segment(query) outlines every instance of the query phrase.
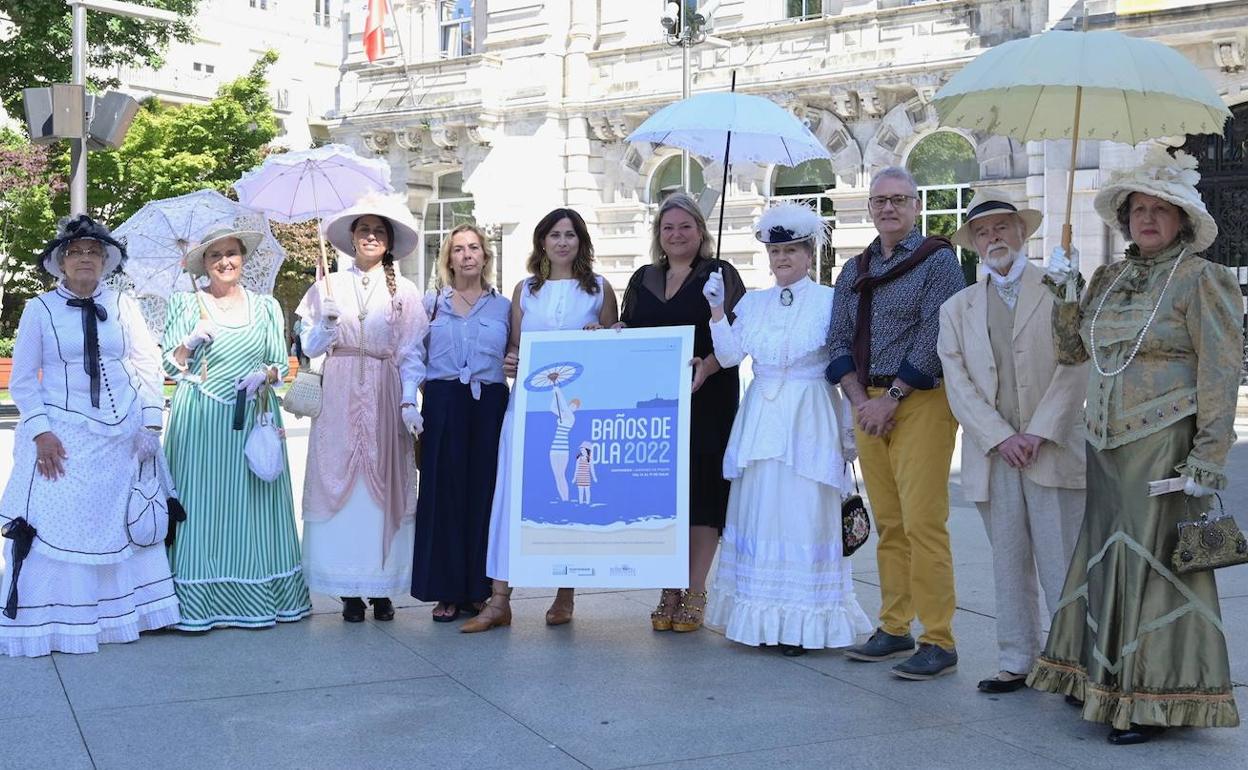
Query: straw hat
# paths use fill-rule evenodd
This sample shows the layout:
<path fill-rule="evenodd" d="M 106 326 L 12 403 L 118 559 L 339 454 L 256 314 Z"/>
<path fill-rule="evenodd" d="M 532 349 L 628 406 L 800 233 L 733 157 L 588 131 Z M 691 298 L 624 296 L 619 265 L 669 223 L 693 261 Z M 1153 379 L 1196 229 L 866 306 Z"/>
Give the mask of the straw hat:
<path fill-rule="evenodd" d="M 766 245 L 772 245 L 810 240 L 813 242 L 813 252 L 819 253 L 827 239 L 827 224 L 819 214 L 810 207 L 797 203 L 783 203 L 767 209 L 760 217 L 755 226 L 755 238 Z"/>
<path fill-rule="evenodd" d="M 228 238 L 233 238 L 238 240 L 242 246 L 242 254 L 244 261 L 250 256 L 263 240 L 263 233 L 256 231 L 238 229 L 231 224 L 223 224 L 215 226 L 207 232 L 200 242 L 186 253 L 183 263 L 187 272 L 194 277 L 203 277 L 206 272 L 204 265 L 204 255 L 208 248 L 215 243 Z"/>
<path fill-rule="evenodd" d="M 1042 212 L 1029 208 L 1018 208 L 1011 200 L 1009 195 L 1000 189 L 986 187 L 976 190 L 968 208 L 964 223 L 951 238 L 951 243 L 976 252 L 971 231 L 971 223 L 978 218 L 1004 213 L 1018 215 L 1023 223 L 1023 239 L 1024 243 L 1040 227 L 1043 217 Z"/>
<path fill-rule="evenodd" d="M 322 226 L 323 236 L 338 250 L 348 255 L 354 254 L 351 226 L 361 216 L 374 215 L 389 221 L 395 235 L 389 248 L 396 260 L 403 258 L 417 249 L 419 242 L 419 227 L 407 206 L 403 195 L 389 195 L 378 193 L 371 193 L 361 198 L 352 206 L 325 219 Z"/>
<path fill-rule="evenodd" d="M 56 236 L 46 244 L 38 259 L 38 267 L 44 272 L 62 280 L 66 278 L 57 258 L 72 241 L 83 239 L 95 240 L 105 248 L 105 258 L 102 275 L 107 276 L 118 270 L 127 258 L 124 242 L 114 239 L 107 227 L 84 214 L 73 218 L 64 218 L 59 221 Z"/>
<path fill-rule="evenodd" d="M 1176 152 L 1173 157 L 1161 145 L 1149 145 L 1145 151 L 1142 162 L 1130 168 L 1114 172 L 1094 200 L 1095 209 L 1100 216 L 1114 227 L 1118 226 L 1117 211 L 1132 192 L 1140 192 L 1162 199 L 1184 210 L 1194 226 L 1196 236 L 1189 246 L 1192 252 L 1200 252 L 1213 245 L 1219 229 L 1196 188 L 1200 178 L 1197 160 L 1184 152 Z"/>

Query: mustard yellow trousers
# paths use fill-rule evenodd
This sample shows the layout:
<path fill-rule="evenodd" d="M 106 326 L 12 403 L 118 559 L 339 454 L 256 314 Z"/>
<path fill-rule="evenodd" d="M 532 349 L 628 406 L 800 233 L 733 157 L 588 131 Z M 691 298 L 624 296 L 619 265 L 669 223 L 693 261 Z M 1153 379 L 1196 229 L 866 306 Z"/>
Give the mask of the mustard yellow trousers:
<path fill-rule="evenodd" d="M 952 623 L 956 600 L 951 548 L 947 525 L 949 513 L 948 481 L 957 425 L 942 387 L 930 390 L 915 390 L 900 403 L 895 413 L 895 426 L 885 437 L 873 437 L 855 429 L 864 482 L 878 534 L 877 556 L 882 600 L 880 627 L 891 635 L 907 634 L 916 615 L 924 630 L 918 641 L 954 650 Z M 870 388 L 867 393 L 873 398 L 886 393 L 882 388 Z"/>

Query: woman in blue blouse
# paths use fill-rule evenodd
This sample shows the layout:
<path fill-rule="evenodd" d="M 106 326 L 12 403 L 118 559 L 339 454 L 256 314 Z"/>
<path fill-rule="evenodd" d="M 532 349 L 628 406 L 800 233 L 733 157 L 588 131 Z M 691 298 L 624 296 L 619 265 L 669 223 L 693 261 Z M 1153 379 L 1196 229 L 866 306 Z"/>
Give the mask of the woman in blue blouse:
<path fill-rule="evenodd" d="M 494 260 L 487 237 L 479 227 L 466 223 L 455 228 L 442 243 L 437 263 L 442 289 L 425 297 L 425 308 L 430 321 L 424 349 L 427 368 L 422 410 L 424 420 L 413 563 L 412 596 L 423 601 L 436 601 L 432 620 L 449 623 L 464 613 L 474 613 L 491 593 L 491 583 L 485 571 L 489 524 L 497 466 L 499 436 L 509 396 L 502 368 L 509 334 L 510 301 L 488 284 Z"/>

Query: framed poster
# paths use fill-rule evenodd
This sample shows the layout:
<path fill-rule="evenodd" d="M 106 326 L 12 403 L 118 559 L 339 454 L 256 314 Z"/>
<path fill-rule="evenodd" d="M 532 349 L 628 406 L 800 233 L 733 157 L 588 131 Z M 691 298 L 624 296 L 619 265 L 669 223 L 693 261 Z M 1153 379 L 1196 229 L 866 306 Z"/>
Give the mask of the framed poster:
<path fill-rule="evenodd" d="M 688 573 L 688 475 L 693 327 L 614 330 L 527 332 L 521 336 L 519 372 L 512 395 L 515 410 L 510 462 L 509 560 L 510 582 L 514 586 L 650 588 L 687 586 Z"/>

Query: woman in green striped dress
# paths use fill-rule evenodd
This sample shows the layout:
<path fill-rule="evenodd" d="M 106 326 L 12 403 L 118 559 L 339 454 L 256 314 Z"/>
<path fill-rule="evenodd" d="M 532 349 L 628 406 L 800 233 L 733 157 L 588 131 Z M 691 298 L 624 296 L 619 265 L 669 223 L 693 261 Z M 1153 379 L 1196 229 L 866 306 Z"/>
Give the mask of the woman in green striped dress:
<path fill-rule="evenodd" d="M 176 592 L 183 609 L 179 630 L 204 631 L 217 627 L 259 627 L 303 619 L 311 612 L 310 597 L 302 572 L 288 468 L 273 482 L 264 482 L 250 471 L 243 447 L 257 416 L 256 394 L 263 385 L 278 381 L 288 370 L 283 316 L 275 298 L 252 293 L 240 286 L 243 259 L 259 244 L 262 234 L 224 228 L 214 231 L 186 255 L 185 269 L 194 277 L 208 275 L 208 289 L 171 296 L 163 341 L 165 371 L 179 381 L 173 398 L 165 450 L 188 519 L 178 527 L 170 558 Z M 243 430 L 233 428 L 237 391 L 247 391 Z M 271 401 L 268 408 L 280 429 L 280 415 Z"/>

